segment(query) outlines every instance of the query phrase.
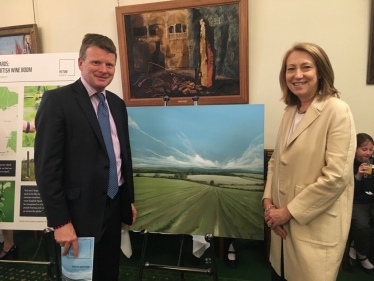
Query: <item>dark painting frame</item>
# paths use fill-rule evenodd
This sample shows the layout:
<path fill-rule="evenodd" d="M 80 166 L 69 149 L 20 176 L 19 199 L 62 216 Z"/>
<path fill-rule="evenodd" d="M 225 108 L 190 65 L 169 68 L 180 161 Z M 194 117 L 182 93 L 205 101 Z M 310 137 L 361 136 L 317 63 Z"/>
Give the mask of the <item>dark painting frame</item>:
<path fill-rule="evenodd" d="M 374 84 L 374 0 L 372 0 L 371 7 L 371 21 L 369 33 L 370 33 L 369 38 L 369 53 L 368 57 L 367 76 L 367 84 Z"/>
<path fill-rule="evenodd" d="M 165 105 L 168 99 L 168 105 L 193 105 L 196 100 L 198 105 L 219 104 L 243 104 L 249 102 L 248 83 L 248 0 L 201 0 L 191 5 L 190 1 L 178 0 L 163 2 L 116 7 L 117 26 L 119 45 L 119 53 L 122 76 L 123 97 L 127 106 L 142 106 Z"/>
<path fill-rule="evenodd" d="M 23 44 L 27 46 L 19 46 L 15 39 L 15 41 L 16 49 L 20 49 L 22 54 L 27 54 L 40 53 L 41 51 L 39 38 L 38 29 L 36 24 L 30 24 L 28 25 L 21 25 L 17 26 L 1 27 L 0 30 L 0 40 L 4 37 L 9 37 L 7 38 L 16 37 L 22 35 L 25 37 L 28 36 L 27 40 L 28 41 Z M 0 55 L 1 53 L 1 46 L 0 48 Z"/>

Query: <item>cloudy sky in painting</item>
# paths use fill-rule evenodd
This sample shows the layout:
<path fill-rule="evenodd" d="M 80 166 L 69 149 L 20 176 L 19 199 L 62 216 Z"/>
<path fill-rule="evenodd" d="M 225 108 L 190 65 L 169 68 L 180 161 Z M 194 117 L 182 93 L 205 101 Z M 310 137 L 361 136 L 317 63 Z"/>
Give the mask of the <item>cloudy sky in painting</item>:
<path fill-rule="evenodd" d="M 264 126 L 264 105 L 216 105 L 214 106 L 175 106 L 153 107 L 128 107 L 130 140 L 134 167 L 186 167 L 232 169 L 240 169 L 256 171 L 262 171 L 264 150 L 263 144 Z"/>

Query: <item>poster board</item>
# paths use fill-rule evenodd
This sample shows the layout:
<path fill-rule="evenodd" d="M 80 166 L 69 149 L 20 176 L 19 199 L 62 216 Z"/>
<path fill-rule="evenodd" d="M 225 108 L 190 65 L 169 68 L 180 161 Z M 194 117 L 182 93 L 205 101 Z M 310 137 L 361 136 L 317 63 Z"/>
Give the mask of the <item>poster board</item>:
<path fill-rule="evenodd" d="M 78 53 L 51 53 L 49 54 L 31 54 L 27 56 L 7 55 L 0 56 L 0 229 L 31 230 L 43 230 L 47 226 L 44 211 L 35 180 L 33 160 L 35 131 L 33 133 L 33 122 L 44 91 L 53 89 L 71 83 L 80 77 L 80 72 L 78 68 Z"/>

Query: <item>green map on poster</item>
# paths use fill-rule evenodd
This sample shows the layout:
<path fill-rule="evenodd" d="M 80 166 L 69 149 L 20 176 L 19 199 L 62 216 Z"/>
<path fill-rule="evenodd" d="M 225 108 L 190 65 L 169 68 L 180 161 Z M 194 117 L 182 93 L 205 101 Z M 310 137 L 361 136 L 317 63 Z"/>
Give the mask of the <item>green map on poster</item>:
<path fill-rule="evenodd" d="M 17 121 L 18 93 L 9 91 L 8 87 L 0 87 L 0 156 L 6 156 L 15 155 L 16 151 L 17 135 Z"/>

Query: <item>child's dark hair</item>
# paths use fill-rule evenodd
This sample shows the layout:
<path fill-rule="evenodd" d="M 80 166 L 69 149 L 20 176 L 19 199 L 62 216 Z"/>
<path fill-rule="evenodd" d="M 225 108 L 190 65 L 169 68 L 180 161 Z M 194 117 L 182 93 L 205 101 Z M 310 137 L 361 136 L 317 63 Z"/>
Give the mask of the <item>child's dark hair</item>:
<path fill-rule="evenodd" d="M 369 141 L 370 142 L 374 145 L 374 142 L 373 138 L 369 135 L 365 133 L 358 133 L 357 136 L 357 147 L 359 147 L 363 145 L 365 143 Z"/>

